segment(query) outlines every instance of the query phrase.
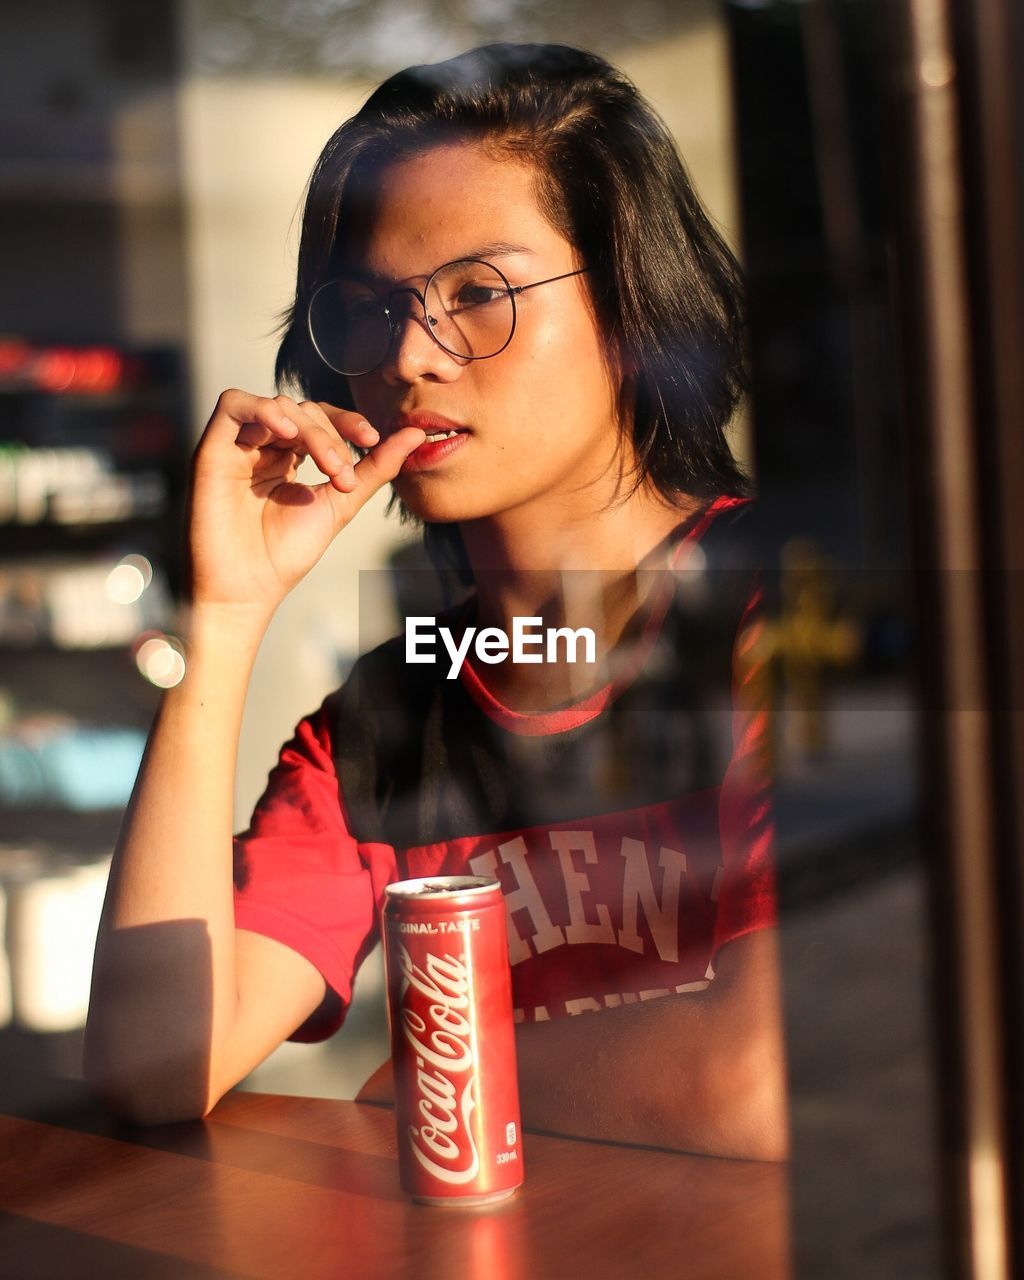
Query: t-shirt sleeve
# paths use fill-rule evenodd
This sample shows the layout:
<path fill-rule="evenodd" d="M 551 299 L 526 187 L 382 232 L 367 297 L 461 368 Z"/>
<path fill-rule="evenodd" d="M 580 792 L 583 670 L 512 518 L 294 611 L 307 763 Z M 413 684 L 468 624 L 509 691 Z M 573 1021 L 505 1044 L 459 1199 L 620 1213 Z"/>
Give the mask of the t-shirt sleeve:
<path fill-rule="evenodd" d="M 333 1012 L 313 1016 L 288 1038 L 308 1042 L 325 1039 L 340 1027 L 350 1003 L 355 972 L 378 938 L 372 871 L 348 825 L 331 748 L 335 696 L 331 694 L 318 711 L 302 720 L 281 750 L 247 830 L 234 837 L 235 927 L 273 938 L 305 957 L 317 968 L 339 1000 L 324 1002 Z"/>
<path fill-rule="evenodd" d="M 768 678 L 762 592 L 756 585 L 748 600 L 737 631 L 733 657 L 733 751 L 722 783 L 719 805 L 719 827 L 724 867 L 719 888 L 712 960 L 722 945 L 752 931 L 777 924 L 774 823 L 772 810 L 771 737 Z"/>

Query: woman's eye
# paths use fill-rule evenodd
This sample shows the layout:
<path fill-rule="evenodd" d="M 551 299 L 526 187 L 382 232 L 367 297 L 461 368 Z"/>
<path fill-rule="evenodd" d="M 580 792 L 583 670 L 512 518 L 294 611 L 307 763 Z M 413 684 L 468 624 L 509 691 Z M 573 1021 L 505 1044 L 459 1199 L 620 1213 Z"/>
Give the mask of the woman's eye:
<path fill-rule="evenodd" d="M 344 305 L 344 318 L 347 323 L 356 323 L 377 318 L 382 314 L 384 309 L 380 301 L 374 298 L 348 299 Z"/>
<path fill-rule="evenodd" d="M 486 284 L 466 284 L 460 288 L 454 299 L 454 306 L 460 309 L 476 307 L 499 301 L 507 296 L 507 292 L 502 288 Z"/>

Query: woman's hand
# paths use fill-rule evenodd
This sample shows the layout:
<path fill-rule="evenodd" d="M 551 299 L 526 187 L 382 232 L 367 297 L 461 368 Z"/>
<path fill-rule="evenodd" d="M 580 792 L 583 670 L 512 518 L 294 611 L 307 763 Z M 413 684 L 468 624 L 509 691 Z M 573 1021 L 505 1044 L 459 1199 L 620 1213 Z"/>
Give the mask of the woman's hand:
<path fill-rule="evenodd" d="M 321 557 L 329 544 L 374 493 L 397 474 L 407 455 L 427 438 L 422 430 L 406 427 L 380 442 L 378 432 L 356 413 L 309 401 L 297 402 L 285 396 L 261 397 L 239 390 L 224 391 L 193 455 L 188 521 L 192 604 L 242 606 L 269 617 L 287 593 Z M 300 463 L 308 454 L 328 479 L 309 486 L 294 481 Z M 348 442 L 370 451 L 353 466 Z"/>

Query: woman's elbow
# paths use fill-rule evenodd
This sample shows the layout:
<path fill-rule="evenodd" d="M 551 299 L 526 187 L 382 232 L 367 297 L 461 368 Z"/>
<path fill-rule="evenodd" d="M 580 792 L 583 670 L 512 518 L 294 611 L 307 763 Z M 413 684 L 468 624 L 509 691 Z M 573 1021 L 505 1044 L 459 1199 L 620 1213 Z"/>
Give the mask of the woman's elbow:
<path fill-rule="evenodd" d="M 743 1158 L 775 1162 L 788 1161 L 790 1154 L 789 1112 L 784 1051 L 776 1036 L 765 1043 L 749 1046 L 735 1072 L 731 1073 L 719 1104 L 721 1115 L 729 1115 L 736 1153 Z"/>
<path fill-rule="evenodd" d="M 212 1095 L 208 1085 L 207 1072 L 194 1064 L 163 1062 L 133 1062 L 126 1054 L 106 1053 L 87 1036 L 83 1061 L 83 1075 L 86 1085 L 101 1106 L 122 1121 L 139 1126 L 156 1125 L 201 1119 L 208 1115 L 218 1099 Z"/>
<path fill-rule="evenodd" d="M 762 1110 L 748 1127 L 742 1138 L 742 1158 L 769 1162 L 786 1162 L 790 1156 L 790 1145 L 788 1117 L 784 1106 Z"/>

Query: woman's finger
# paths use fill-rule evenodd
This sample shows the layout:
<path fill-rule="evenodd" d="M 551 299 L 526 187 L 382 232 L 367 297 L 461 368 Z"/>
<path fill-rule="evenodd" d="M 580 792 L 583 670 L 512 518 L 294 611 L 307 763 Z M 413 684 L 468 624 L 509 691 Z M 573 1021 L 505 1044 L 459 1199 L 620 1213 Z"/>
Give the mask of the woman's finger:
<path fill-rule="evenodd" d="M 379 442 L 381 434 L 362 415 L 352 411 L 340 409 L 325 402 L 301 401 L 299 407 L 326 429 L 330 435 L 336 433 L 341 438 L 363 450 L 371 448 Z"/>
<path fill-rule="evenodd" d="M 222 393 L 204 436 L 216 441 L 261 447 L 279 444 L 300 454 L 312 456 L 317 465 L 325 474 L 332 475 L 348 462 L 348 450 L 340 448 L 342 441 L 333 425 L 322 414 L 317 421 L 292 398 L 284 395 L 262 397 L 234 389 Z"/>
<path fill-rule="evenodd" d="M 344 438 L 364 452 L 364 456 L 380 444 L 380 432 L 361 415 L 353 411 L 342 409 L 327 402 L 316 402 L 315 406 L 306 401 L 303 406 L 311 413 L 317 413 L 320 420 L 328 424 Z M 358 486 L 358 463 L 353 463 L 331 478 L 336 488 L 345 493 L 353 492 Z M 394 477 L 389 476 L 373 487 L 361 501 L 359 505 L 389 479 Z M 399 462 L 398 467 L 407 455 L 407 451 Z"/>
<path fill-rule="evenodd" d="M 358 487 L 354 495 L 361 504 L 397 476 L 406 458 L 426 440 L 426 433 L 418 428 L 407 427 L 391 434 L 366 454 L 354 467 Z"/>
<path fill-rule="evenodd" d="M 288 396 L 262 397 L 234 388 L 222 393 L 203 437 L 210 441 L 260 448 L 275 447 L 294 452 L 298 457 L 309 456 L 335 489 L 344 494 L 353 492 L 358 485 L 349 445 L 371 450 L 380 441 L 378 432 L 360 414 L 311 401 L 298 402 Z"/>
<path fill-rule="evenodd" d="M 258 423 L 269 430 L 275 438 L 294 438 L 298 431 L 298 425 L 294 420 L 295 415 L 290 416 L 276 398 L 260 396 L 233 388 L 222 392 L 204 433 L 204 438 L 223 443 L 234 442 L 241 427 Z"/>
<path fill-rule="evenodd" d="M 311 401 L 301 401 L 298 407 L 325 432 L 328 438 L 336 442 L 327 455 L 329 462 L 336 455 L 343 458 L 343 465 L 335 471 L 323 469 L 333 487 L 344 493 L 351 492 L 357 484 L 353 466 L 355 459 L 350 446 L 354 445 L 364 449 L 371 447 L 379 440 L 379 433 L 359 415 L 351 412 L 335 409 L 336 421 L 324 410 L 334 407 Z"/>
<path fill-rule="evenodd" d="M 341 485 L 329 483 L 323 487 L 331 496 L 338 528 L 343 527 L 374 494 L 397 475 L 409 454 L 426 440 L 426 433 L 420 429 L 409 427 L 394 433 L 372 449 L 354 466 L 350 484 Z"/>
<path fill-rule="evenodd" d="M 243 446 L 256 448 L 273 447 L 303 455 L 305 451 L 301 441 L 293 437 L 285 437 L 260 423 L 244 423 L 237 431 L 235 443 Z"/>
<path fill-rule="evenodd" d="M 303 443 L 305 450 L 319 469 L 338 488 L 346 492 L 354 488 L 355 482 L 349 442 L 355 443 L 377 438 L 377 433 L 358 415 L 336 409 L 335 415 L 328 415 L 320 405 L 310 401 L 296 402 L 285 396 L 277 396 L 274 400 L 298 428 L 295 439 Z"/>

